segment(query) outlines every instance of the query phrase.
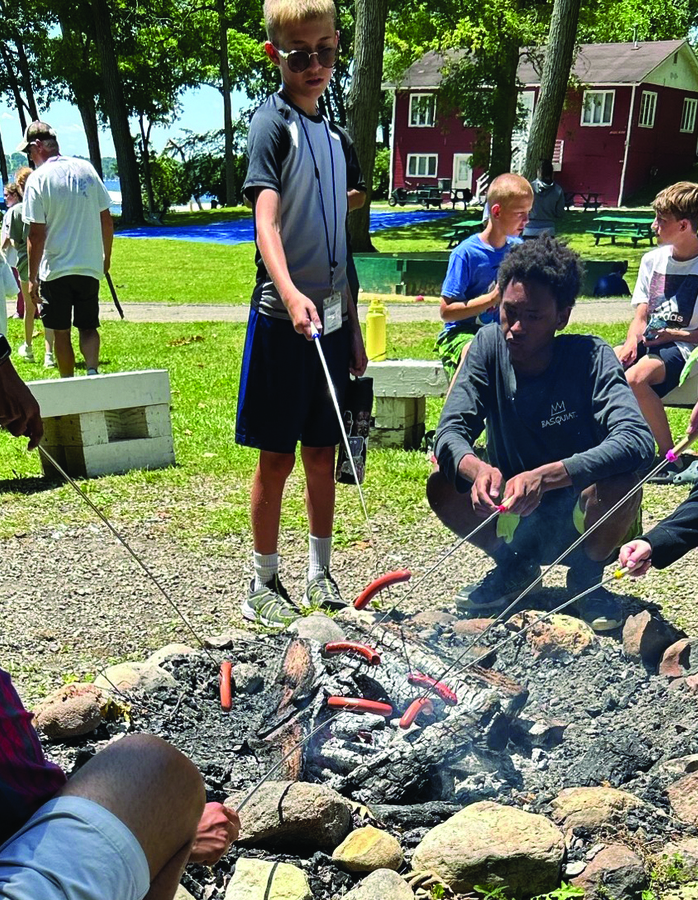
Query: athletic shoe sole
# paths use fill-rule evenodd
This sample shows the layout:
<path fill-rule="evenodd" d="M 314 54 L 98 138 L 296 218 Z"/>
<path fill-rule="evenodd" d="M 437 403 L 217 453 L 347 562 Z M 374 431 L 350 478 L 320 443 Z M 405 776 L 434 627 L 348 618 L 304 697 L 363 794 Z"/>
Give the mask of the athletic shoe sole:
<path fill-rule="evenodd" d="M 243 617 L 250 621 L 270 627 L 275 628 L 285 628 L 292 623 L 293 619 L 287 621 L 281 622 L 267 618 L 257 612 L 247 599 L 241 603 L 241 610 Z"/>
<path fill-rule="evenodd" d="M 504 609 L 524 591 L 529 585 L 540 577 L 541 571 L 540 568 L 534 578 L 533 573 L 530 579 L 520 586 L 497 599 L 498 600 L 488 601 L 474 602 L 470 600 L 470 595 L 466 595 L 458 593 L 455 599 L 456 607 L 460 610 L 471 612 L 477 610 L 487 611 L 500 610 Z"/>

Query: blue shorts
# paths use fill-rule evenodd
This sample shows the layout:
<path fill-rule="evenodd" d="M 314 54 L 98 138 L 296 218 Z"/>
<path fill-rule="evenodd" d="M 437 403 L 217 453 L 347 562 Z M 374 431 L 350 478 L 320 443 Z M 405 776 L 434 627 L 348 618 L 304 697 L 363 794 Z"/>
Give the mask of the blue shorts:
<path fill-rule="evenodd" d="M 314 343 L 295 331 L 290 321 L 263 315 L 253 308 L 249 316 L 240 379 L 235 440 L 239 444 L 277 453 L 294 453 L 298 441 L 309 447 L 326 447 L 338 444 L 341 436 L 337 419 L 318 351 Z M 341 409 L 349 377 L 349 326 L 345 323 L 342 328 L 320 339 Z"/>
<path fill-rule="evenodd" d="M 660 398 L 665 396 L 677 386 L 685 363 L 684 357 L 680 350 L 674 342 L 668 343 L 651 348 L 639 341 L 637 356 L 638 360 L 646 356 L 658 358 L 664 363 L 666 374 L 664 381 L 659 384 L 651 385 L 652 389 Z"/>
<path fill-rule="evenodd" d="M 138 840 L 122 821 L 105 808 L 90 800 L 73 796 L 51 799 L 37 811 L 20 830 L 0 847 L 0 898 L 8 900 L 117 900 L 142 900 L 151 887 L 148 862 Z"/>

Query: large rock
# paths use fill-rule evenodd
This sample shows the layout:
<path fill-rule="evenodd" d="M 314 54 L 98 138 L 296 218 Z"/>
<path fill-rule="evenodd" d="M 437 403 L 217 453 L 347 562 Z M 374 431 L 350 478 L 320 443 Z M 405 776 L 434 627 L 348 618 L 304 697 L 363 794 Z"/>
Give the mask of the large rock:
<path fill-rule="evenodd" d="M 698 825 L 698 772 L 694 772 L 676 781 L 667 788 L 667 792 L 673 812 L 683 823 Z"/>
<path fill-rule="evenodd" d="M 379 869 L 368 875 L 361 883 L 346 894 L 342 900 L 414 900 L 415 895 L 404 879 L 394 871 L 387 869 Z"/>
<path fill-rule="evenodd" d="M 339 846 L 333 851 L 332 858 L 339 863 L 350 872 L 369 872 L 380 869 L 387 869 L 398 870 L 404 861 L 403 853 L 399 843 L 393 836 L 386 832 L 371 826 L 367 826 L 355 830 L 349 834 Z"/>
<path fill-rule="evenodd" d="M 577 827 L 582 827 L 592 831 L 604 827 L 612 827 L 625 821 L 628 810 L 642 806 L 642 802 L 632 794 L 615 788 L 597 787 L 564 788 L 552 802 L 553 820 L 560 825 L 567 834 Z"/>
<path fill-rule="evenodd" d="M 301 848 L 312 851 L 319 849 L 330 852 L 341 842 L 351 829 L 351 808 L 348 802 L 337 792 L 323 785 L 286 781 L 266 783 L 257 791 L 246 806 L 241 819 L 239 842 L 251 845 L 262 845 L 278 847 L 292 847 L 297 851 Z M 235 798 L 231 798 L 226 802 L 235 806 Z"/>
<path fill-rule="evenodd" d="M 698 880 L 698 838 L 691 837 L 666 844 L 661 852 L 654 857 L 654 866 L 662 875 L 666 874 L 665 881 L 679 880 L 671 877 L 670 873 L 674 872 L 681 876 L 681 880 Z"/>
<path fill-rule="evenodd" d="M 194 648 L 183 643 L 173 642 L 158 649 L 149 656 L 146 662 L 152 665 L 159 666 L 167 659 L 173 656 L 186 656 L 194 654 L 197 652 Z"/>
<path fill-rule="evenodd" d="M 415 870 L 432 870 L 456 892 L 470 892 L 477 884 L 499 887 L 516 896 L 549 892 L 558 885 L 565 850 L 563 837 L 559 830 L 546 818 L 492 802 L 484 801 L 470 805 L 428 833 L 415 850 L 412 865 Z"/>
<path fill-rule="evenodd" d="M 579 656 L 597 644 L 598 640 L 592 628 L 580 619 L 562 614 L 556 614 L 549 617 L 546 621 L 535 624 L 526 632 L 525 639 L 533 651 L 535 657 L 561 659 Z M 514 616 L 509 621 L 509 625 L 516 628 L 525 628 L 540 617 L 540 612 L 528 610 Z"/>
<path fill-rule="evenodd" d="M 638 614 L 629 616 L 624 623 L 622 635 L 624 653 L 630 658 L 637 661 L 641 661 L 651 668 L 656 667 L 666 649 L 680 637 L 679 632 L 668 623 L 662 619 L 652 615 L 648 610 L 643 610 Z"/>
<path fill-rule="evenodd" d="M 103 690 L 112 692 L 116 689 L 125 693 L 135 690 L 144 693 L 151 693 L 160 688 L 167 688 L 176 687 L 177 683 L 173 676 L 159 666 L 143 662 L 124 662 L 107 668 L 104 672 L 96 678 L 94 684 Z"/>
<path fill-rule="evenodd" d="M 93 683 L 73 683 L 61 687 L 39 702 L 34 710 L 34 725 L 39 732 L 51 739 L 61 739 L 75 737 L 93 732 L 102 722 L 101 709 L 106 699 L 104 693 Z"/>
<path fill-rule="evenodd" d="M 689 639 L 683 639 L 677 641 L 668 647 L 663 654 L 658 668 L 659 674 L 663 675 L 671 679 L 676 679 L 681 678 L 689 674 L 691 670 L 691 654 L 692 644 Z"/>
<path fill-rule="evenodd" d="M 290 864 L 275 862 L 269 862 L 257 859 L 239 858 L 236 864 L 234 874 L 226 889 L 225 900 L 313 900 L 307 879 L 302 870 Z"/>
<path fill-rule="evenodd" d="M 298 618 L 287 629 L 289 633 L 294 633 L 301 638 L 314 641 L 322 644 L 333 641 L 341 641 L 346 640 L 345 633 L 341 627 L 332 619 L 322 612 L 313 612 L 310 616 Z"/>
<path fill-rule="evenodd" d="M 586 900 L 613 898 L 611 900 L 637 900 L 647 882 L 642 859 L 623 844 L 611 844 L 600 851 L 589 864 L 582 874 L 572 879 L 572 885 L 584 888 Z"/>

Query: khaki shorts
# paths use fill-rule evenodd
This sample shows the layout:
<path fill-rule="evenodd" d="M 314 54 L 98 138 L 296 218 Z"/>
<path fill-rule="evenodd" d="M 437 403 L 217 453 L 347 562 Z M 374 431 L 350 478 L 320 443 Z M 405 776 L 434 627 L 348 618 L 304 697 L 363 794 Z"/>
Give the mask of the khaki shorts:
<path fill-rule="evenodd" d="M 112 813 L 92 800 L 71 796 L 53 799 L 42 806 L 21 829 L 0 847 L 0 898 L 7 900 L 142 900 L 150 887 L 149 867 L 144 852 L 132 832 Z"/>

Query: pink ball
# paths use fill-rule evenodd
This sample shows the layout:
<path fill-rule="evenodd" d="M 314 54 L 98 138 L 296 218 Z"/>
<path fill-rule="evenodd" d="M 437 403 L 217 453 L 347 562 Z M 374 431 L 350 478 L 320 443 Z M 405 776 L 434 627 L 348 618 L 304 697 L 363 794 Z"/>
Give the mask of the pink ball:
<path fill-rule="evenodd" d="M 415 302 L 421 302 L 425 300 L 424 296 L 420 294 L 415 297 Z"/>

